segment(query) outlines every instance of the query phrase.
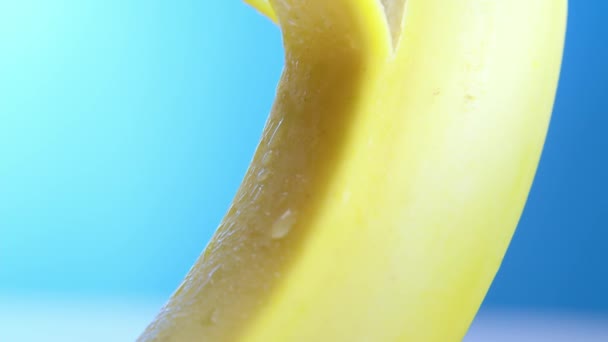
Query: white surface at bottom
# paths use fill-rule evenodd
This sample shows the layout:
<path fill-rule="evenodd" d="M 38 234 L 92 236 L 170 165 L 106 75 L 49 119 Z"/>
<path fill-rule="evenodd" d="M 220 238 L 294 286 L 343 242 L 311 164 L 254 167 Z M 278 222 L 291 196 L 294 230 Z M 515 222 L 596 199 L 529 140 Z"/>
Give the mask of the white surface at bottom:
<path fill-rule="evenodd" d="M 571 314 L 516 312 L 495 312 L 491 313 L 481 312 L 472 325 L 467 336 L 463 341 L 468 342 L 608 342 L 608 318 L 591 315 Z"/>
<path fill-rule="evenodd" d="M 163 301 L 103 300 L 57 301 L 0 299 L 0 342 L 31 342 L 35 341 L 56 342 L 109 342 L 134 341 L 162 305 Z M 608 342 L 608 319 L 581 315 L 564 315 L 532 313 L 502 312 L 484 313 L 478 316 L 464 342 Z"/>

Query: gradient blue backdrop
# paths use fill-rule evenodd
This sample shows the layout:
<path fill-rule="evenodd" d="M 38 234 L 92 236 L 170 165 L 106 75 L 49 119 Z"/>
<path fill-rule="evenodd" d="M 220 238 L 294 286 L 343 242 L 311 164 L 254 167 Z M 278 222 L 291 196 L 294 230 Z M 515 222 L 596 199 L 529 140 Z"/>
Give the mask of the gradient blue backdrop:
<path fill-rule="evenodd" d="M 279 29 L 237 0 L 207 1 L 196 0 L 140 1 L 21 0 L 0 2 L 0 295 L 169 296 L 211 236 L 235 192 L 248 165 L 269 110 L 283 62 Z M 486 306 L 599 311 L 608 312 L 608 189 L 607 130 L 608 30 L 605 24 L 608 1 L 571 1 L 570 24 L 561 85 L 544 155 L 523 217 L 502 269 L 487 299 Z"/>

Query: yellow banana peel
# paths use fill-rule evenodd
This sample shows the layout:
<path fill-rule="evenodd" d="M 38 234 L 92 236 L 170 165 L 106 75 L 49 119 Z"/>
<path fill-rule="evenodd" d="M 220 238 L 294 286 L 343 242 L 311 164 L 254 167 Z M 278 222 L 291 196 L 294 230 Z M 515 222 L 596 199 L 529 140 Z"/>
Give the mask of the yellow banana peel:
<path fill-rule="evenodd" d="M 523 209 L 538 164 L 552 110 L 561 62 L 567 14 L 567 0 L 249 0 L 258 10 L 277 22 L 284 36 L 285 67 L 273 108 L 254 158 L 233 203 L 209 245 L 140 341 L 260 341 L 458 341 L 463 338 L 499 267 Z"/>

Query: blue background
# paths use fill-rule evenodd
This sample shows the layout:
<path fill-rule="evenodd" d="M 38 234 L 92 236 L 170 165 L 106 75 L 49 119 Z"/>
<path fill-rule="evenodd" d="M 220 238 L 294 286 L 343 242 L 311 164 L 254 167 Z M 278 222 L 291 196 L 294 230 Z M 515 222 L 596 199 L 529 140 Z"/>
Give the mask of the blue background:
<path fill-rule="evenodd" d="M 227 208 L 247 168 L 272 102 L 282 66 L 282 49 L 278 28 L 239 1 L 138 1 L 23 0 L 0 2 L 0 297 L 63 296 L 165 298 L 173 291 L 207 242 Z M 608 124 L 607 99 L 608 56 L 607 1 L 571 1 L 569 29 L 561 83 L 543 158 L 519 228 L 485 304 L 486 308 L 514 308 L 600 312 L 608 313 L 608 170 L 606 128 Z"/>

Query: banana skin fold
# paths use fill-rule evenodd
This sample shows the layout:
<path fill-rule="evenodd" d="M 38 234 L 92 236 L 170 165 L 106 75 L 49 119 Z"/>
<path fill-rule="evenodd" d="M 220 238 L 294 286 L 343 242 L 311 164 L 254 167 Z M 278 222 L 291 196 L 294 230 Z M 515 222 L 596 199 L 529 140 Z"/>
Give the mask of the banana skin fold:
<path fill-rule="evenodd" d="M 540 158 L 554 102 L 563 50 L 567 13 L 567 0 L 248 0 L 253 6 L 277 23 L 283 33 L 285 65 L 273 107 L 251 165 L 232 204 L 214 236 L 179 288 L 138 340 L 144 342 L 244 341 L 249 342 L 290 341 L 391 341 L 436 342 L 461 341 L 471 323 L 501 263 L 523 209 Z"/>

